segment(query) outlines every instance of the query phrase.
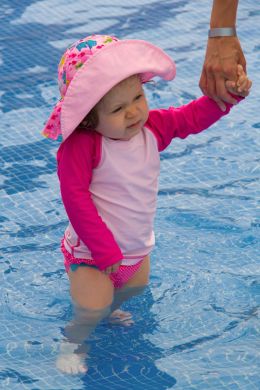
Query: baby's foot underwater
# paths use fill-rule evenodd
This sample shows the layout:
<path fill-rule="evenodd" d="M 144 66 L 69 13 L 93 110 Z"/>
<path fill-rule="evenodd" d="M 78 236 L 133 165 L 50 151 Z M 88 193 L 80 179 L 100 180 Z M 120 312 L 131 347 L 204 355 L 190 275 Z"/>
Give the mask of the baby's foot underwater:
<path fill-rule="evenodd" d="M 88 356 L 87 353 L 80 353 L 74 352 L 80 349 L 78 344 L 70 343 L 65 341 L 61 343 L 60 348 L 60 353 L 56 361 L 56 367 L 62 372 L 66 374 L 74 374 L 72 375 L 81 374 L 85 374 L 88 370 L 86 362 Z M 109 324 L 123 326 L 128 327 L 134 324 L 131 313 L 118 309 L 110 314 L 106 319 Z M 89 353 L 89 348 L 87 350 Z"/>
<path fill-rule="evenodd" d="M 118 309 L 114 311 L 113 311 L 108 318 L 108 322 L 111 324 L 116 325 L 127 326 L 125 327 L 130 326 L 134 324 L 134 322 L 132 318 L 132 314 L 130 312 L 126 312 L 119 309 Z"/>
<path fill-rule="evenodd" d="M 86 355 L 84 354 L 79 355 L 75 353 L 72 353 L 68 354 L 62 354 L 58 356 L 56 363 L 56 367 L 61 371 L 68 374 L 83 374 L 87 372 L 88 368 L 85 361 L 86 359 Z"/>
<path fill-rule="evenodd" d="M 62 342 L 60 346 L 60 353 L 56 361 L 56 367 L 61 371 L 64 373 L 69 374 L 83 374 L 87 372 L 88 368 L 86 364 L 87 353 L 80 353 L 78 354 L 74 352 L 77 348 L 78 344 L 63 342 Z"/>

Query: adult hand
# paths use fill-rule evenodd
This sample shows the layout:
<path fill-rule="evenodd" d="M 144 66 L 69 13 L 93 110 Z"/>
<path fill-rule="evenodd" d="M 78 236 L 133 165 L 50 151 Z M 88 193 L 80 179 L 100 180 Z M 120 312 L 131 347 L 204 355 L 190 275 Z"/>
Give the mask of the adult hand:
<path fill-rule="evenodd" d="M 206 95 L 215 100 L 222 111 L 226 110 L 225 102 L 236 104 L 236 101 L 228 92 L 225 84 L 226 80 L 232 80 L 236 82 L 237 78 L 237 65 L 241 64 L 246 73 L 246 61 L 238 38 L 232 36 L 230 37 L 221 37 L 209 38 L 203 67 L 200 80 L 199 85 L 204 95 Z"/>

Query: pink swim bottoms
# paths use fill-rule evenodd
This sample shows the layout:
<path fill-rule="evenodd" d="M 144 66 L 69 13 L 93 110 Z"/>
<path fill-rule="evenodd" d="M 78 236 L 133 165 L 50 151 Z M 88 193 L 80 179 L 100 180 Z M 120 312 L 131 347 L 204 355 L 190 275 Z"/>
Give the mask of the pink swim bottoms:
<path fill-rule="evenodd" d="M 133 276 L 140 267 L 143 259 L 136 264 L 127 266 L 123 265 L 120 266 L 117 272 L 112 273 L 108 275 L 113 284 L 115 288 L 122 288 Z M 64 245 L 64 239 L 62 239 L 61 244 L 61 250 L 64 256 L 64 264 L 67 274 L 70 270 L 75 271 L 80 266 L 87 266 L 91 267 L 98 268 L 93 260 L 86 259 L 80 258 L 76 258 L 71 254 L 67 251 Z"/>

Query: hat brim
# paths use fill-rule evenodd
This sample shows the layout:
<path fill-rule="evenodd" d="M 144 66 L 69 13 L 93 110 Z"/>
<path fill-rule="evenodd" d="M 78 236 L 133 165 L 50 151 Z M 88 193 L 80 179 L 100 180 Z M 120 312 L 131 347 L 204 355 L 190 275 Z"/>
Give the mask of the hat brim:
<path fill-rule="evenodd" d="M 172 80 L 176 74 L 176 67 L 174 61 L 160 48 L 148 42 L 141 40 L 122 40 L 106 46 L 93 55 L 78 71 L 70 83 L 62 104 L 60 122 L 62 136 L 64 141 L 71 134 L 91 110 L 109 90 L 123 80 L 132 75 L 137 74 L 141 76 L 142 82 L 148 81 L 154 77 L 158 76 L 166 80 Z"/>

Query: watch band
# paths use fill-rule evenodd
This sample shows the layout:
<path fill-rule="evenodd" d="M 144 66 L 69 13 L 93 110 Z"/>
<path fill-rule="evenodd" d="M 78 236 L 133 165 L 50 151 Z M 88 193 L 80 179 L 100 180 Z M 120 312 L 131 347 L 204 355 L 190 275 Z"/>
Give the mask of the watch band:
<path fill-rule="evenodd" d="M 208 33 L 208 37 L 210 38 L 219 37 L 232 36 L 236 36 L 236 28 L 234 27 L 225 27 L 223 28 L 215 28 L 209 29 Z"/>

